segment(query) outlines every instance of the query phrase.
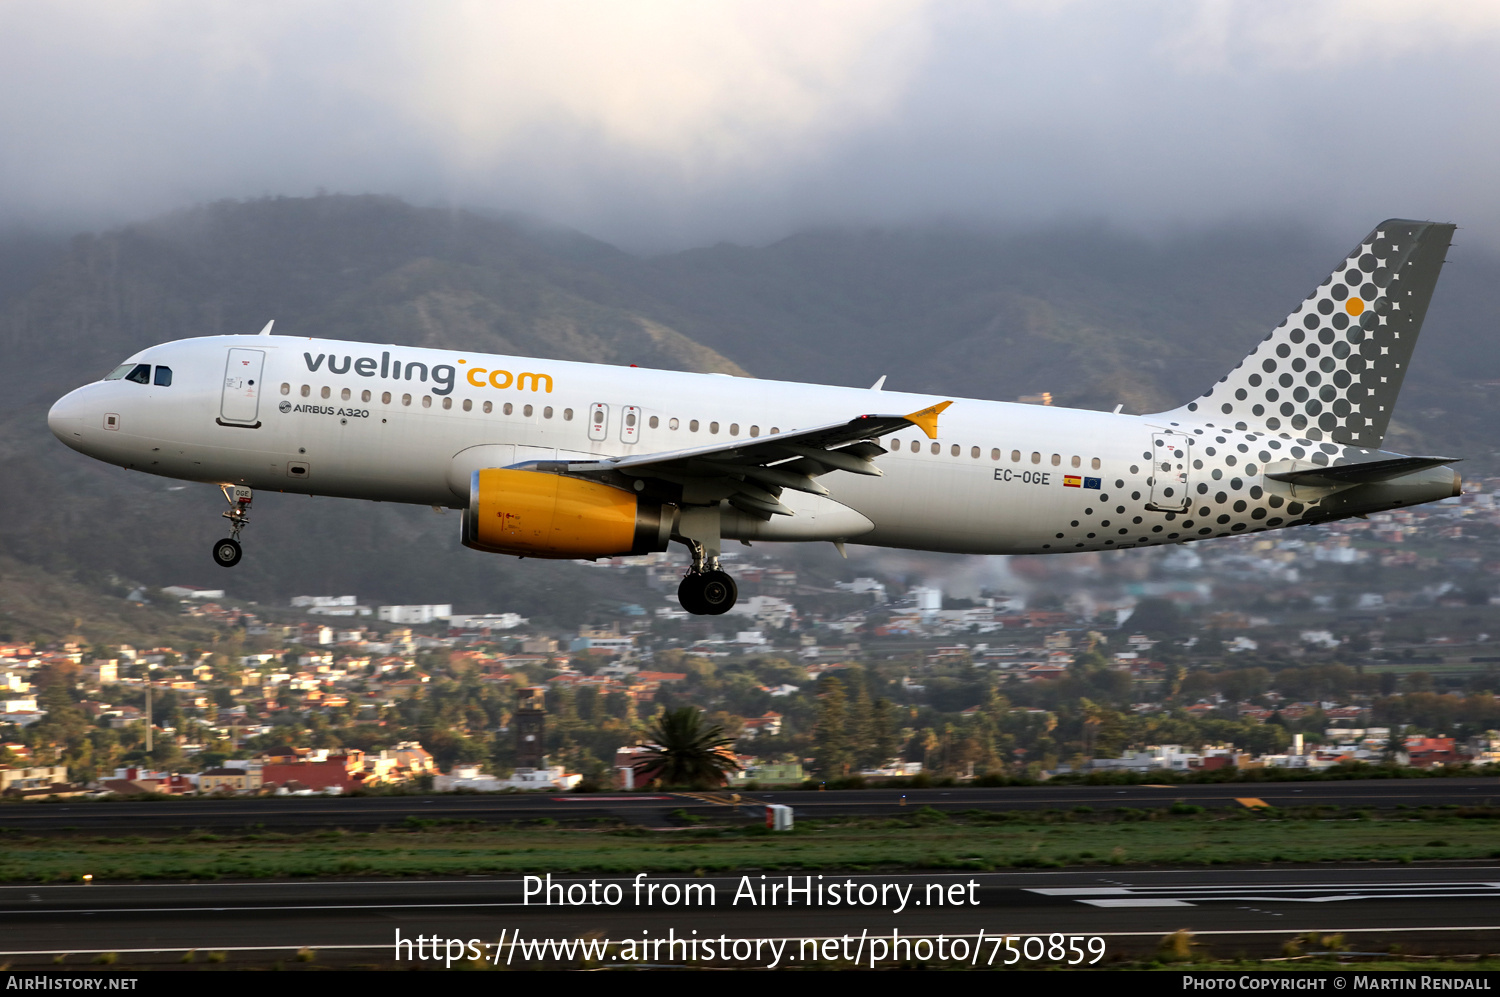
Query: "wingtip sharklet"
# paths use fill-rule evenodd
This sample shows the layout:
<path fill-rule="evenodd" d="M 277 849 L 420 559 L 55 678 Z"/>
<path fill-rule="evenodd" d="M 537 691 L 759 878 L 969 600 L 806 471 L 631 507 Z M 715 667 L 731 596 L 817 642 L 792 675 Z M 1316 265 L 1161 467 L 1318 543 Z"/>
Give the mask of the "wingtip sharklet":
<path fill-rule="evenodd" d="M 954 403 L 950 400 L 946 400 L 905 416 L 906 420 L 924 432 L 929 439 L 937 439 L 937 432 L 938 416 Z"/>

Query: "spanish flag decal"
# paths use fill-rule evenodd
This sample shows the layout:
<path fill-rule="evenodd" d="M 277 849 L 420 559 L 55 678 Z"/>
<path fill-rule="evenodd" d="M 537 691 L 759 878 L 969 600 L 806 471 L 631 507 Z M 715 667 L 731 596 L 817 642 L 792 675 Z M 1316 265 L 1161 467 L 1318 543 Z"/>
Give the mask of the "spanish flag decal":
<path fill-rule="evenodd" d="M 1082 477 L 1073 475 L 1065 475 L 1063 481 L 1064 487 L 1069 487 L 1078 488 L 1082 487 Z"/>

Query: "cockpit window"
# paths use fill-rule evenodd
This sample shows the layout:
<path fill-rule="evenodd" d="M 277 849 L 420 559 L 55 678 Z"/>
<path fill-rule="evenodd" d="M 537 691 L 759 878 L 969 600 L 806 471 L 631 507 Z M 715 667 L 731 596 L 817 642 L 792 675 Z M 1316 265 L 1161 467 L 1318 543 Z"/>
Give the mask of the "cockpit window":
<path fill-rule="evenodd" d="M 151 368 L 150 364 L 137 364 L 125 375 L 125 379 L 134 382 L 142 384 L 149 384 Z"/>
<path fill-rule="evenodd" d="M 170 386 L 172 383 L 172 372 L 171 368 L 159 365 L 155 369 L 154 385 L 159 386 Z"/>
<path fill-rule="evenodd" d="M 135 368 L 136 364 L 128 363 L 119 366 L 106 375 L 103 379 L 107 381 L 120 379 Z"/>

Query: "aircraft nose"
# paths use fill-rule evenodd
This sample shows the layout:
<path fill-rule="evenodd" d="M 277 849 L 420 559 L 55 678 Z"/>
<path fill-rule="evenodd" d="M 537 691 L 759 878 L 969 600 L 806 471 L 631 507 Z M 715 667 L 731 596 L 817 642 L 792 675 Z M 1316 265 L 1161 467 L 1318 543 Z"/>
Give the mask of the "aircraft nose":
<path fill-rule="evenodd" d="M 85 406 L 80 391 L 74 391 L 55 402 L 48 414 L 48 427 L 59 440 L 76 449 L 82 445 L 85 420 Z"/>

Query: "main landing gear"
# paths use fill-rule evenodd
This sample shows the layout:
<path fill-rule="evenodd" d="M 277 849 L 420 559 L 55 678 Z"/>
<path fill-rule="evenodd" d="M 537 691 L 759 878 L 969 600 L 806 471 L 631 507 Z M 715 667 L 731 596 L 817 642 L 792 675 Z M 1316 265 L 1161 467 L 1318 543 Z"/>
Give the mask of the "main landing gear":
<path fill-rule="evenodd" d="M 223 517 L 231 521 L 231 536 L 215 542 L 213 546 L 213 557 L 216 563 L 226 568 L 235 566 L 241 560 L 243 551 L 239 539 L 241 531 L 249 523 L 248 514 L 253 498 L 253 491 L 249 487 L 230 485 L 221 485 L 221 490 L 230 505 L 230 510 L 223 513 Z"/>
<path fill-rule="evenodd" d="M 720 615 L 730 611 L 737 599 L 737 587 L 732 577 L 721 569 L 717 556 L 707 556 L 703 543 L 691 542 L 689 546 L 693 556 L 693 566 L 679 585 L 678 597 L 683 609 L 694 615 Z"/>

